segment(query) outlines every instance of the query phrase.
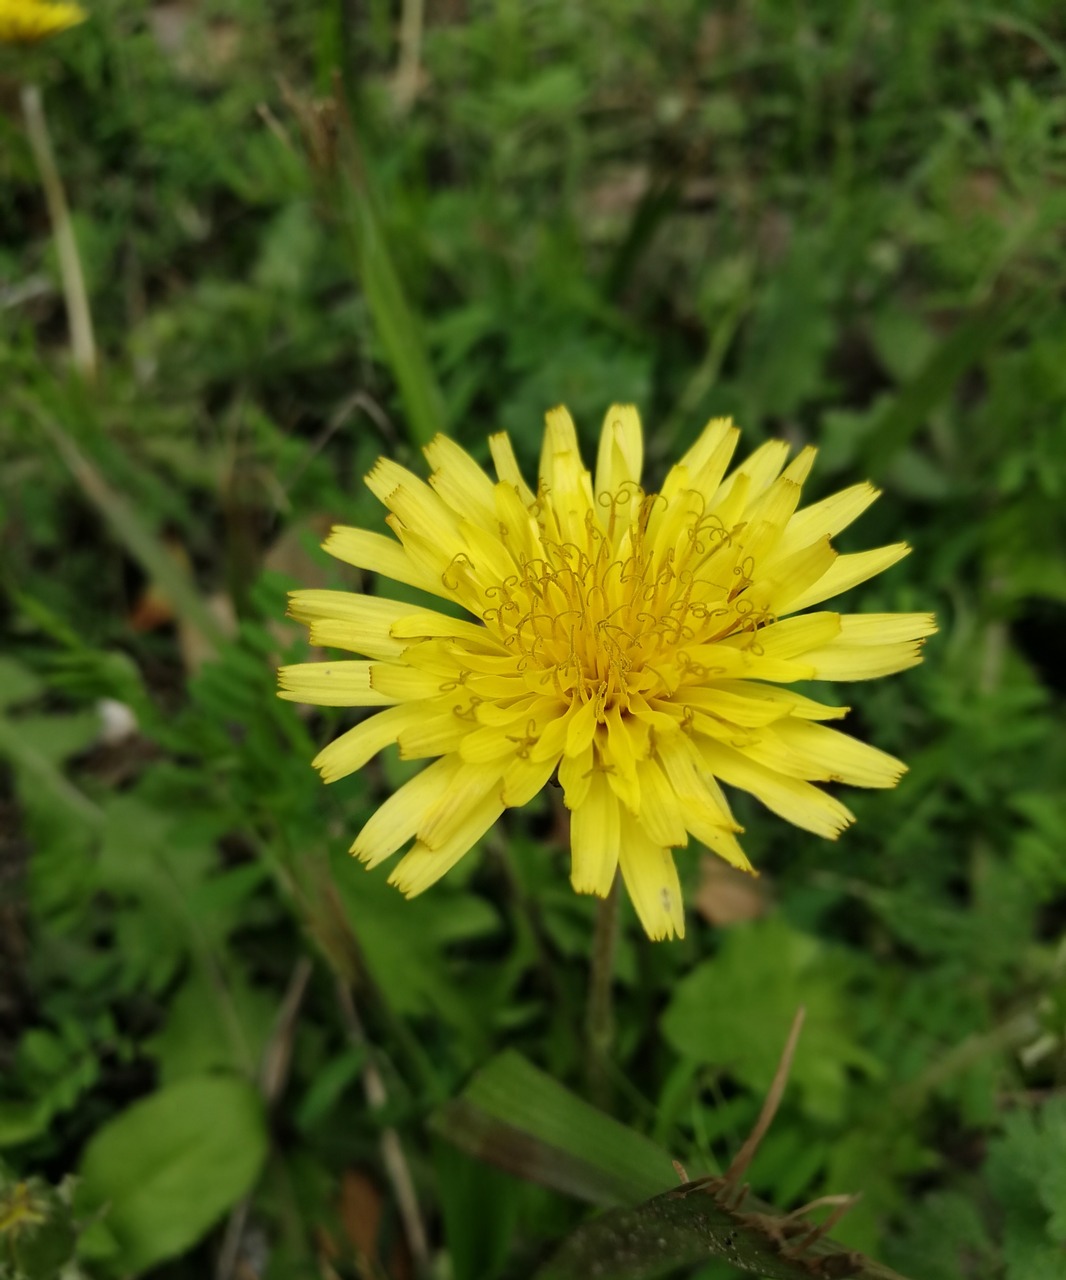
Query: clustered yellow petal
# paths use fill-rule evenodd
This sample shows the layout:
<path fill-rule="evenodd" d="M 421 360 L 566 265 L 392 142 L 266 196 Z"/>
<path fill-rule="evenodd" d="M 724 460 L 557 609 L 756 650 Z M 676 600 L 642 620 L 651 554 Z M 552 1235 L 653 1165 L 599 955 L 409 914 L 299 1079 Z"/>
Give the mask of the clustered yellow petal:
<path fill-rule="evenodd" d="M 694 838 L 735 866 L 750 871 L 722 784 L 745 791 L 797 826 L 834 840 L 854 818 L 842 803 L 814 783 L 832 781 L 867 787 L 894 787 L 905 768 L 901 761 L 825 725 L 849 708 L 823 705 L 784 686 L 807 680 L 865 680 L 918 664 L 923 639 L 936 630 L 932 614 L 801 613 L 880 573 L 908 553 L 904 543 L 851 555 L 839 555 L 830 542 L 878 497 L 870 484 L 859 484 L 800 510 L 798 501 L 816 451 L 806 447 L 786 466 L 788 445 L 767 442 L 727 476 L 739 433 L 728 419 L 712 420 L 654 495 L 642 489 L 643 437 L 636 408 L 616 405 L 605 415 L 594 478 L 582 463 L 574 423 L 563 407 L 548 413 L 536 492 L 524 481 L 505 433 L 490 438 L 496 482 L 454 441 L 439 435 L 425 450 L 432 471 L 428 484 L 389 459 L 378 460 L 366 482 L 386 508 L 393 538 L 355 528 L 335 527 L 324 545 L 336 558 L 462 606 L 463 617 L 376 596 L 317 589 L 293 592 L 289 613 L 309 626 L 311 643 L 357 653 L 358 659 L 287 666 L 280 671 L 280 697 L 322 705 L 383 707 L 329 744 L 314 761 L 327 783 L 349 775 L 390 743 L 407 759 L 438 758 L 381 804 L 351 848 L 371 868 L 409 845 L 389 879 L 408 895 L 422 892 L 452 867 L 509 807 L 522 806 L 556 776 L 571 816 L 572 884 L 576 891 L 606 896 L 619 869 L 644 928 L 654 940 L 684 933 L 683 906 L 672 850 Z"/>
<path fill-rule="evenodd" d="M 88 14 L 76 3 L 49 3 L 44 0 L 0 0 L 0 43 L 19 44 L 31 44 L 46 39 L 86 20 Z"/>

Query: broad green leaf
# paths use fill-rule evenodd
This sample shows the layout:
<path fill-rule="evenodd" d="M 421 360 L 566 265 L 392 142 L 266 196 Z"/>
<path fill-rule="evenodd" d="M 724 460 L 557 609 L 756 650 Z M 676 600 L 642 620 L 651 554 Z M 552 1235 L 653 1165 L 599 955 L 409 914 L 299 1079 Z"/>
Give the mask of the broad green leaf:
<path fill-rule="evenodd" d="M 515 1174 L 592 1203 L 607 1206 L 633 1203 L 677 1183 L 670 1156 L 653 1142 L 586 1103 L 514 1051 L 507 1050 L 477 1073 L 460 1097 L 444 1105 L 432 1119 L 433 1129 L 463 1150 Z"/>
<path fill-rule="evenodd" d="M 96 1133 L 85 1150 L 79 1171 L 78 1204 L 82 1212 L 104 1211 L 107 1230 L 117 1241 L 121 1251 L 116 1268 L 126 1274 L 139 1274 L 192 1246 L 254 1186 L 267 1153 L 268 1139 L 260 1098 L 251 1086 L 237 1079 L 205 1076 L 182 1080 L 131 1106 Z"/>

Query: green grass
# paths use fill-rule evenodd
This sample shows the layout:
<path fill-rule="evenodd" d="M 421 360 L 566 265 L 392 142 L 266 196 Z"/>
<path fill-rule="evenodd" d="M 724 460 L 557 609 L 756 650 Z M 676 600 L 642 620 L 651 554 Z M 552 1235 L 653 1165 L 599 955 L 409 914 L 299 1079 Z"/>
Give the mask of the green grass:
<path fill-rule="evenodd" d="M 277 702 L 272 669 L 307 648 L 281 620 L 288 586 L 354 584 L 316 546 L 329 520 L 382 527 L 360 479 L 381 452 L 410 463 L 438 427 L 484 458 L 488 433 L 505 427 L 532 473 L 545 409 L 567 402 L 589 453 L 611 401 L 640 405 L 653 484 L 711 415 L 734 414 L 751 446 L 774 434 L 820 446 L 810 497 L 868 478 L 886 491 L 848 546 L 908 539 L 915 554 L 862 592 L 861 610 L 936 610 L 941 625 L 920 669 L 849 691 L 855 731 L 910 763 L 898 791 L 846 795 L 860 821 L 836 846 L 748 811 L 746 845 L 768 888 L 766 916 L 714 927 L 692 906 L 702 861 L 695 848 L 679 858 L 690 908 L 685 942 L 652 946 L 623 915 L 610 1110 L 645 1146 L 678 1158 L 692 1175 L 723 1168 L 756 1117 L 797 1000 L 809 1016 L 782 1109 L 750 1172 L 755 1193 L 785 1209 L 826 1193 L 865 1193 L 833 1234 L 918 1280 L 1053 1280 L 1065 1266 L 1066 809 L 1061 642 L 1066 620 L 1066 183 L 1066 17 L 1051 0 L 987 7 L 967 0 L 699 3 L 695 0 L 503 0 L 427 5 L 419 96 L 408 113 L 394 106 L 396 5 L 227 0 L 200 7 L 100 0 L 87 24 L 34 51 L 0 50 L 0 887 L 0 1154 L 11 1172 L 56 1184 L 74 1172 L 81 1276 L 203 1277 L 229 1258 L 229 1276 L 408 1276 L 388 1132 L 409 1165 L 435 1278 L 525 1280 L 586 1212 L 550 1160 L 547 1189 L 494 1170 L 443 1140 L 441 1123 L 476 1072 L 514 1050 L 577 1095 L 586 1090 L 582 1023 L 594 904 L 573 895 L 547 796 L 507 820 L 435 890 L 409 904 L 344 852 L 362 821 L 408 767 L 389 757 L 327 790 L 308 763 L 345 717 Z M 19 80 L 40 83 L 87 279 L 101 365 L 93 385 L 74 375 L 47 211 L 17 107 Z M 132 709 L 136 735 L 112 740 L 102 732 L 102 698 Z M 578 1102 L 545 1085 L 545 1131 L 563 1128 Z M 310 101 L 343 86 L 351 111 L 339 124 Z M 597 1126 L 581 1159 L 598 1169 Z M 733 1275 L 722 1263 L 680 1275 Z M 368 1070 L 385 1102 L 367 1104 Z"/>

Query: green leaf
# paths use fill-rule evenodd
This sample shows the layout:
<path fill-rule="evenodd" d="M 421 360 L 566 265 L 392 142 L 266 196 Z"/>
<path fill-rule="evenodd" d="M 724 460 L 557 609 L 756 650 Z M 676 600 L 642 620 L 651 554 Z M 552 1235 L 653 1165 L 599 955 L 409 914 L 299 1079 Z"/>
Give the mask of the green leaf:
<path fill-rule="evenodd" d="M 445 427 L 444 398 L 428 357 L 419 324 L 407 298 L 382 222 L 376 209 L 350 119 L 345 117 L 342 124 L 345 145 L 330 174 L 336 208 L 352 257 L 355 271 L 364 293 L 391 372 L 395 378 L 407 419 L 408 430 L 413 442 L 423 446 Z"/>
<path fill-rule="evenodd" d="M 471 999 L 469 990 L 456 977 L 444 951 L 452 941 L 484 938 L 498 932 L 499 918 L 488 903 L 442 884 L 437 896 L 407 900 L 387 882 L 382 870 L 368 871 L 349 855 L 337 849 L 330 858 L 334 878 L 372 977 L 388 994 L 391 1006 L 401 1013 L 416 1017 L 433 1014 L 465 1032 L 474 1044 L 485 1035 L 485 1008 Z"/>
<path fill-rule="evenodd" d="M 20 662 L 4 656 L 0 656 L 0 710 L 37 697 L 43 689 L 43 683 L 34 672 Z"/>
<path fill-rule="evenodd" d="M 159 1062 L 162 1082 L 169 1083 L 184 1077 L 200 1075 L 220 1068 L 242 1073 L 260 1059 L 276 1015 L 276 1005 L 267 992 L 252 986 L 234 966 L 230 966 L 222 988 L 223 974 L 199 967 L 193 969 L 171 1002 L 167 1020 L 163 1028 L 146 1046 Z"/>
<path fill-rule="evenodd" d="M 81 1161 L 77 1203 L 83 1212 L 106 1211 L 106 1227 L 121 1247 L 116 1269 L 137 1274 L 191 1247 L 255 1185 L 267 1153 L 268 1140 L 260 1098 L 253 1088 L 242 1081 L 223 1077 L 200 1077 L 183 1080 L 137 1103 L 102 1128 L 91 1139 Z"/>
<path fill-rule="evenodd" d="M 1062 1239 L 1066 1232 L 1066 1165 L 1062 1154 L 1066 1151 L 1066 1100 L 1056 1097 L 1034 1112 L 1015 1111 L 1006 1118 L 1003 1135 L 991 1146 L 986 1173 L 1004 1211 L 1004 1251 L 1010 1280 L 1044 1280 L 1062 1272 Z"/>
<path fill-rule="evenodd" d="M 504 1051 L 477 1073 L 461 1096 L 441 1108 L 431 1120 L 434 1130 L 463 1150 L 515 1174 L 595 1204 L 609 1206 L 632 1203 L 676 1184 L 677 1178 L 669 1155 L 652 1141 L 589 1105 L 514 1051 Z"/>
<path fill-rule="evenodd" d="M 189 573 L 173 556 L 130 499 L 113 486 L 54 418 L 28 401 L 39 424 L 52 441 L 71 474 L 87 497 L 103 515 L 115 536 L 172 605 L 177 615 L 201 635 L 206 646 L 212 650 L 223 641 L 222 628 L 204 601 Z"/>
<path fill-rule="evenodd" d="M 37 1137 L 47 1129 L 52 1112 L 45 1099 L 38 1099 L 34 1101 L 0 1101 L 0 1148 L 19 1145 Z"/>
<path fill-rule="evenodd" d="M 1005 300 L 997 298 L 972 313 L 936 345 L 911 379 L 903 385 L 899 394 L 886 405 L 871 436 L 864 462 L 870 474 L 881 474 L 891 460 L 925 424 L 930 413 L 952 394 L 963 375 L 993 347 L 1004 340 L 1024 319 L 1028 321 L 1041 296 L 1023 294 Z"/>
<path fill-rule="evenodd" d="M 909 1208 L 901 1228 L 886 1245 L 888 1256 L 898 1266 L 917 1269 L 924 1280 L 956 1280 L 963 1275 L 995 1275 L 995 1247 L 990 1238 L 987 1216 L 971 1194 L 939 1191 L 929 1195 L 918 1205 Z"/>
<path fill-rule="evenodd" d="M 842 1117 L 849 1069 L 858 1068 L 873 1076 L 880 1070 L 877 1061 L 853 1042 L 848 1032 L 840 980 L 840 962 L 812 938 L 793 930 L 781 918 L 771 918 L 728 930 L 719 955 L 697 966 L 678 986 L 662 1018 L 662 1031 L 678 1053 L 730 1073 L 757 1093 L 765 1093 L 773 1078 L 781 1052 L 781 1027 L 787 1027 L 800 1004 L 807 1008 L 807 1018 L 789 1078 L 802 1095 L 804 1109 L 813 1117 L 830 1121 Z"/>
<path fill-rule="evenodd" d="M 87 718 L 62 716 L 13 719 L 0 715 L 0 757 L 11 762 L 18 772 L 29 807 L 38 809 L 56 806 L 65 814 L 91 827 L 101 825 L 102 814 L 95 804 L 67 779 L 57 765 L 56 760 L 80 748 L 91 735 L 86 733 Z"/>
<path fill-rule="evenodd" d="M 738 1270 L 773 1280 L 811 1280 L 812 1276 L 837 1277 L 841 1280 L 903 1280 L 894 1271 L 823 1238 L 797 1258 L 782 1251 L 789 1238 L 784 1232 L 804 1229 L 754 1197 L 746 1197 L 742 1210 L 735 1212 L 723 1206 L 702 1180 L 676 1188 L 633 1208 L 610 1211 L 577 1228 L 549 1261 L 537 1271 L 534 1280 L 585 1280 L 590 1276 L 608 1276 L 613 1280 L 647 1280 L 674 1275 L 678 1268 L 720 1258 Z"/>
<path fill-rule="evenodd" d="M 521 1203 L 521 1193 L 532 1189 L 471 1158 L 451 1145 L 434 1142 L 434 1163 L 444 1229 L 454 1280 L 489 1280 L 499 1274 L 507 1258 Z M 478 1207 L 478 1213 L 470 1212 L 473 1205 Z"/>

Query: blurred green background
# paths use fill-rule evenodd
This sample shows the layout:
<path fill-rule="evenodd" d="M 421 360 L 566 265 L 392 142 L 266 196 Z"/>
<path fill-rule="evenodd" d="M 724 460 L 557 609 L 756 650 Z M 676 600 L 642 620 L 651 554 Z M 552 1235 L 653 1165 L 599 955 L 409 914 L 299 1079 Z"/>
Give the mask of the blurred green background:
<path fill-rule="evenodd" d="M 0 1190 L 31 1174 L 54 1186 L 76 1173 L 77 1258 L 67 1276 L 523 1279 L 588 1212 L 571 1175 L 585 1169 L 584 1202 L 630 1203 L 670 1186 L 669 1153 L 693 1174 L 723 1169 L 755 1118 L 797 1004 L 809 1014 L 782 1109 L 750 1172 L 755 1191 L 785 1210 L 828 1192 L 865 1193 L 833 1234 L 918 1280 L 1061 1280 L 1066 1274 L 1066 748 L 1061 661 L 1066 613 L 1066 15 L 1057 0 L 808 0 L 428 0 L 269 0 L 96 0 L 88 23 L 34 50 L 0 49 L 0 1151 Z M 737 877 L 694 847 L 679 858 L 689 909 L 685 942 L 653 945 L 624 914 L 607 1108 L 627 1129 L 601 1131 L 523 1060 L 586 1097 L 582 1024 L 594 903 L 572 894 L 555 793 L 510 816 L 442 884 L 410 904 L 347 858 L 351 836 L 408 767 L 389 757 L 327 790 L 308 762 L 347 717 L 277 702 L 272 669 L 307 652 L 282 615 L 287 587 L 359 584 L 316 548 L 332 520 L 383 527 L 360 478 L 380 452 L 419 467 L 418 446 L 443 427 L 483 459 L 487 433 L 505 427 L 532 473 L 545 409 L 567 402 L 589 449 L 612 400 L 641 407 L 653 485 L 711 415 L 734 414 L 750 448 L 772 434 L 820 446 L 810 497 L 869 477 L 886 491 L 845 547 L 908 539 L 914 555 L 855 596 L 858 610 L 936 610 L 941 626 L 918 670 L 847 691 L 850 730 L 910 762 L 898 791 L 846 794 L 860 821 L 836 846 L 742 807 L 759 882 Z M 74 372 L 52 228 L 19 103 L 26 83 L 39 85 L 87 282 L 99 357 L 95 380 Z M 536 1187 L 456 1149 L 454 1099 L 486 1063 L 504 1116 L 522 1101 L 532 1141 L 559 1130 Z M 0 1275 L 55 1275 L 69 1239 L 45 1263 L 14 1253 L 0 1238 Z M 679 1275 L 735 1275 L 715 1263 Z"/>

